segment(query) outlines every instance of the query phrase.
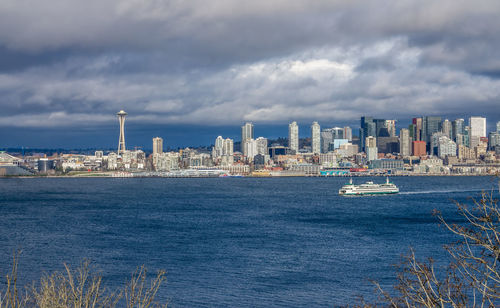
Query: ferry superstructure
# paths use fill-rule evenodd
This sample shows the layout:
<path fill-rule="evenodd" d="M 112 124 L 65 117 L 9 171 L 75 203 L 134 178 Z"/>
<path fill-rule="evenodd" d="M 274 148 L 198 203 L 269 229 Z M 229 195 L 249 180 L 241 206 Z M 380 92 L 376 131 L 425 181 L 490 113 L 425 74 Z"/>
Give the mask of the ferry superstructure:
<path fill-rule="evenodd" d="M 399 189 L 396 185 L 391 182 L 386 177 L 386 182 L 382 184 L 376 184 L 371 181 L 358 185 L 354 185 L 351 178 L 348 184 L 345 184 L 339 191 L 339 195 L 348 196 L 353 196 L 374 195 L 395 194 L 399 193 Z"/>

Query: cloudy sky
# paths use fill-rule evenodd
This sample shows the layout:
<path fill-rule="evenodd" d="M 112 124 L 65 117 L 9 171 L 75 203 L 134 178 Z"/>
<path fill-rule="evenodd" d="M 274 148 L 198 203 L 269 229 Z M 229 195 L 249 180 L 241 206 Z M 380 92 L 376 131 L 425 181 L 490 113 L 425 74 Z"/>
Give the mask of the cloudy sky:
<path fill-rule="evenodd" d="M 490 124 L 500 119 L 500 1 L 423 0 L 375 1 L 336 1 L 266 0 L 240 1 L 218 0 L 125 0 L 121 1 L 103 0 L 1 0 L 0 5 L 0 148 L 16 146 L 87 147 L 91 146 L 114 147 L 118 138 L 118 122 L 115 115 L 121 108 L 127 111 L 127 144 L 149 147 L 153 136 L 161 135 L 171 146 L 209 144 L 218 134 L 239 139 L 239 128 L 245 120 L 254 122 L 258 133 L 268 137 L 287 136 L 287 122 L 294 120 L 301 124 L 301 135 L 308 135 L 310 121 L 317 120 L 324 127 L 348 124 L 357 125 L 361 115 L 398 119 L 403 127 L 412 116 L 439 115 L 451 118 L 486 115 Z"/>

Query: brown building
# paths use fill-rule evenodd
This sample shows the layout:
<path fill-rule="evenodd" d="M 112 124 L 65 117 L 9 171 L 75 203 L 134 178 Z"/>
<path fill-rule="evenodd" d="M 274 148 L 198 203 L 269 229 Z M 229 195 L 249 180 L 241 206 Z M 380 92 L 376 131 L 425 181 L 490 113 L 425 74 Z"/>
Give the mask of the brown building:
<path fill-rule="evenodd" d="M 413 156 L 425 156 L 426 154 L 426 142 L 424 141 L 413 141 L 412 144 L 412 152 Z"/>

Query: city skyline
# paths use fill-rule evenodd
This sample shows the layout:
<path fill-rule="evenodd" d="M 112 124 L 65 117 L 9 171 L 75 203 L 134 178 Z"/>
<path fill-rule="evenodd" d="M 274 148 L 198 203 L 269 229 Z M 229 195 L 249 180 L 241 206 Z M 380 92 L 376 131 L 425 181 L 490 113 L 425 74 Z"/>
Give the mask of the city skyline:
<path fill-rule="evenodd" d="M 208 10 L 198 2 L 131 2 L 90 0 L 85 2 L 51 1 L 44 3 L 29 0 L 29 6 L 6 0 L 0 7 L 0 146 L 36 146 L 33 142 L 49 144 L 51 139 L 62 140 L 52 146 L 75 147 L 70 138 L 85 143 L 99 141 L 97 147 L 113 144 L 100 134 L 110 134 L 116 110 L 126 110 L 128 127 L 144 131 L 142 139 L 170 130 L 165 138 L 180 146 L 185 144 L 172 135 L 183 133 L 189 144 L 207 144 L 208 138 L 187 134 L 186 128 L 196 126 L 198 131 L 205 131 L 217 126 L 236 127 L 247 121 L 263 126 L 282 126 L 296 120 L 300 127 L 318 121 L 321 126 L 353 126 L 365 113 L 377 118 L 404 120 L 419 115 L 439 115 L 454 118 L 488 114 L 492 122 L 500 119 L 500 57 L 497 52 L 500 39 L 494 30 L 500 28 L 500 4 L 495 1 L 460 2 L 452 1 L 409 1 L 388 7 L 383 1 L 353 2 L 320 1 L 312 5 L 307 1 L 254 1 L 245 5 L 224 1 L 213 0 Z M 286 127 L 284 132 L 277 129 L 270 136 L 287 136 Z M 139 143 L 140 137 L 128 136 L 132 146 Z M 213 134 L 234 134 L 220 129 Z"/>
<path fill-rule="evenodd" d="M 236 141 L 241 141 L 241 128 L 242 123 L 238 126 L 215 126 L 203 127 L 191 125 L 180 125 L 181 129 L 173 129 L 168 127 L 153 125 L 137 125 L 137 123 L 129 123 L 129 115 L 127 115 L 127 126 L 124 131 L 127 138 L 127 148 L 141 148 L 151 151 L 153 148 L 149 141 L 154 136 L 163 137 L 165 149 L 174 149 L 186 147 L 205 147 L 214 145 L 214 140 L 218 135 L 223 135 Z M 38 130 L 28 130 L 28 134 L 21 131 L 21 135 L 14 135 L 13 142 L 0 143 L 0 149 L 13 148 L 68 149 L 78 149 L 95 148 L 112 149 L 117 147 L 116 141 L 120 133 L 120 126 L 115 123 L 116 119 L 104 128 L 100 127 L 71 129 L 59 131 L 61 137 L 57 138 L 58 134 L 50 131 L 45 136 L 45 140 Z M 349 126 L 352 130 L 352 135 L 359 137 L 359 118 L 357 121 L 332 123 L 316 121 L 308 122 L 302 122 L 296 121 L 299 128 L 299 139 L 311 138 L 310 126 L 314 122 L 318 122 L 322 130 L 328 128 Z M 256 131 L 254 136 L 263 136 L 269 139 L 288 138 L 288 126 L 291 122 L 280 124 L 259 124 L 259 122 L 245 122 L 251 123 Z M 400 120 L 396 119 L 395 126 L 397 132 L 411 124 L 412 118 Z M 456 119 L 464 119 L 464 124 L 469 126 L 469 118 L 483 115 L 465 115 L 456 118 L 441 116 L 442 122 L 447 118 L 450 122 Z M 495 131 L 498 120 L 493 120 L 486 116 L 487 121 L 486 132 Z M 24 136 L 28 140 L 36 140 L 38 143 L 18 143 Z M 3 135 L 4 131 L 0 130 L 0 142 L 10 137 Z M 416 115 L 413 117 L 425 117 L 425 115 Z"/>

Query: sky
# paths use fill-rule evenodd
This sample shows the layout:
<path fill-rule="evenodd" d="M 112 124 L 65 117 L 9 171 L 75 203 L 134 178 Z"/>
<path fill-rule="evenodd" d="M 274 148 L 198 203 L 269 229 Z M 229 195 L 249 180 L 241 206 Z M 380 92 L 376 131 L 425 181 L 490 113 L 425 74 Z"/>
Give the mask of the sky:
<path fill-rule="evenodd" d="M 162 136 L 166 146 L 209 145 L 219 135 L 239 139 L 241 124 L 252 121 L 260 135 L 271 138 L 287 135 L 287 123 L 296 121 L 301 125 L 300 136 L 308 136 L 310 122 L 317 121 L 324 127 L 347 125 L 358 126 L 362 115 L 398 120 L 403 127 L 411 117 L 427 115 L 440 115 L 451 120 L 476 115 L 487 117 L 490 128 L 500 117 L 500 1 L 425 0 L 373 1 L 338 1 L 266 0 L 240 1 L 218 0 L 125 0 L 121 1 L 101 0 L 1 0 L 0 5 L 0 147 L 60 147 L 64 148 L 117 147 L 119 133 L 116 112 L 123 109 L 128 113 L 126 124 L 127 145 L 151 148 L 152 137 Z"/>

